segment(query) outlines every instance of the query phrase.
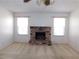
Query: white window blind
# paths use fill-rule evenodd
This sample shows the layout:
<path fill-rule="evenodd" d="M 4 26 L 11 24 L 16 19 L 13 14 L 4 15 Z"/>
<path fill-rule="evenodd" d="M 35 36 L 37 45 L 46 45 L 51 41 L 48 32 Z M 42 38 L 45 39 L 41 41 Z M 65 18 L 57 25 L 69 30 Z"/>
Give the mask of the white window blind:
<path fill-rule="evenodd" d="M 65 32 L 65 23 L 66 19 L 64 18 L 54 18 L 54 35 L 59 36 L 63 36 Z"/>
<path fill-rule="evenodd" d="M 17 33 L 23 35 L 29 34 L 28 33 L 28 17 L 17 17 Z"/>

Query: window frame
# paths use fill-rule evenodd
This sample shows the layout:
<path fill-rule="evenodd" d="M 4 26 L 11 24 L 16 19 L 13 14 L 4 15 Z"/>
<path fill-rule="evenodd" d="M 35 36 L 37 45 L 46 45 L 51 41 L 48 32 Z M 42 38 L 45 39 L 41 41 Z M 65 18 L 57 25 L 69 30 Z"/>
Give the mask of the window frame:
<path fill-rule="evenodd" d="M 17 19 L 18 18 L 22 18 L 20 17 L 24 18 L 22 17 L 27 18 L 28 18 L 28 20 L 27 31 L 28 33 L 29 23 L 29 16 L 17 16 L 16 19 L 16 31 L 17 35 L 22 35 L 20 36 L 24 35 L 28 35 L 30 33 L 24 34 L 19 34 L 18 31 Z"/>
<path fill-rule="evenodd" d="M 54 16 L 53 19 L 53 36 L 57 36 L 61 37 L 65 36 L 66 32 L 65 34 L 66 29 L 67 17 L 65 16 L 57 16 L 59 17 Z M 64 31 L 64 35 L 55 35 L 54 32 L 54 18 L 65 18 L 65 26 Z"/>

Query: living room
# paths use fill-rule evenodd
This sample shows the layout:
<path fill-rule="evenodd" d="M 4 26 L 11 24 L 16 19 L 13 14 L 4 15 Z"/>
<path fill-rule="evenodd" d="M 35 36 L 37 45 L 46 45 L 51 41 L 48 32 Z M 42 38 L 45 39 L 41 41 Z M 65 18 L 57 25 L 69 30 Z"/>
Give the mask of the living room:
<path fill-rule="evenodd" d="M 79 7 L 79 1 L 77 0 L 52 0 L 55 2 L 53 2 L 50 0 L 48 1 L 53 3 L 50 4 L 50 3 L 44 5 L 40 2 L 36 0 L 30 0 L 27 2 L 22 1 L 24 0 L 0 0 L 0 32 L 0 50 L 1 48 L 0 54 L 0 58 L 3 59 L 21 59 L 79 59 L 78 55 L 79 49 L 79 39 L 78 33 L 79 33 L 78 29 L 79 25 L 78 21 L 79 17 L 79 10 L 78 5 Z M 44 2 L 45 0 L 44 1 L 41 2 Z M 49 0 L 46 0 L 47 1 Z"/>

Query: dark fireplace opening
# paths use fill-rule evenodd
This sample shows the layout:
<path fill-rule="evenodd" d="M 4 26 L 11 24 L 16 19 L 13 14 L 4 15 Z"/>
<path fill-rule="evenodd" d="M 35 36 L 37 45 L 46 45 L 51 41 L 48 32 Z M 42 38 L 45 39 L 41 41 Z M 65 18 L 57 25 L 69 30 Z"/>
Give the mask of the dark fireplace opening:
<path fill-rule="evenodd" d="M 35 39 L 39 41 L 45 40 L 46 39 L 46 35 L 45 32 L 36 32 L 35 35 Z"/>

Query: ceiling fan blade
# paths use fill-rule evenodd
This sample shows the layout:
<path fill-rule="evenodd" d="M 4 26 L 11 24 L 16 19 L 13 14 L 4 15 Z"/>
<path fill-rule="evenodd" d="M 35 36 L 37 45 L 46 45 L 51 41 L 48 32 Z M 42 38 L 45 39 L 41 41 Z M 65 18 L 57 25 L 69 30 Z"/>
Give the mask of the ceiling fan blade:
<path fill-rule="evenodd" d="M 25 3 L 30 1 L 32 0 L 24 0 Z"/>

